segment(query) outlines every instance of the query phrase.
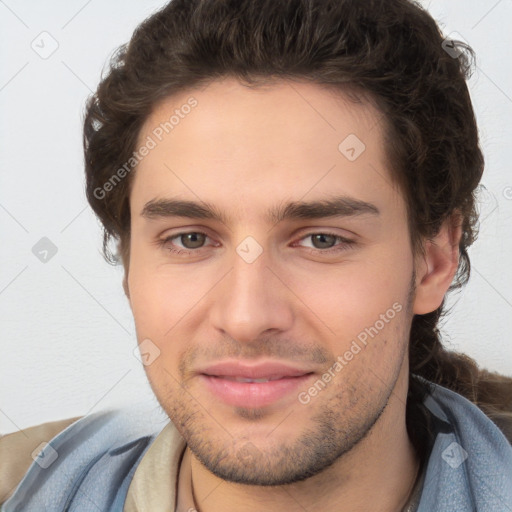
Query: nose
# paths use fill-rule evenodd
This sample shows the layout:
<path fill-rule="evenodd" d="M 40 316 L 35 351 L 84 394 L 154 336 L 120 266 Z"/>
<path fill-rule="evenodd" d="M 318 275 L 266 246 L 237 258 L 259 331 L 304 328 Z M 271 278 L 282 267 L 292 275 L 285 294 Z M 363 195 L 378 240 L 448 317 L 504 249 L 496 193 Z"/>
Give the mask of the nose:
<path fill-rule="evenodd" d="M 241 343 L 249 343 L 272 331 L 279 332 L 289 330 L 293 324 L 292 294 L 285 284 L 286 280 L 278 266 L 272 264 L 265 251 L 250 263 L 237 253 L 234 254 L 232 267 L 216 288 L 216 298 L 212 301 L 211 320 L 215 328 Z"/>

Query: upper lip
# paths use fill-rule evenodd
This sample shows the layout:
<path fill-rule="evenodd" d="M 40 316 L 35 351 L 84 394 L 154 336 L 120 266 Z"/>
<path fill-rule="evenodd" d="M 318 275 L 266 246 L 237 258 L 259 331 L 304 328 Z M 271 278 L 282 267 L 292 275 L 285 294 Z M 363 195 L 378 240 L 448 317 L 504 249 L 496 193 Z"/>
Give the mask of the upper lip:
<path fill-rule="evenodd" d="M 312 373 L 311 370 L 295 367 L 282 363 L 274 361 L 270 361 L 255 363 L 251 363 L 239 361 L 223 361 L 205 367 L 199 370 L 198 373 L 219 377 L 238 377 L 250 379 L 271 379 L 297 377 Z"/>

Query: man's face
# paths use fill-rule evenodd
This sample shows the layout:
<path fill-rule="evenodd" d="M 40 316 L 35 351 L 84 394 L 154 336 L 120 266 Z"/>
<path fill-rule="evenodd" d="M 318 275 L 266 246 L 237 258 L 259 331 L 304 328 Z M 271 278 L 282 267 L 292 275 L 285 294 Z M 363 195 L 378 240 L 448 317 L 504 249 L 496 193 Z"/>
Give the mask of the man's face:
<path fill-rule="evenodd" d="M 137 167 L 130 199 L 132 218 L 128 286 L 138 339 L 149 354 L 146 372 L 155 395 L 196 456 L 212 472 L 223 479 L 247 483 L 279 485 L 303 479 L 321 471 L 370 435 L 387 415 L 404 416 L 407 374 L 407 345 L 413 309 L 411 283 L 413 260 L 409 243 L 405 205 L 386 168 L 383 135 L 378 112 L 362 104 L 356 104 L 317 85 L 281 82 L 272 86 L 250 89 L 231 79 L 212 83 L 203 91 L 190 91 L 167 99 L 154 110 L 139 136 L 140 145 L 148 143 L 148 136 L 156 143 Z M 333 200 L 341 196 L 372 204 L 359 214 L 315 217 L 306 208 L 301 216 L 269 217 L 269 212 L 281 211 L 289 203 Z M 192 201 L 221 213 L 223 220 L 172 215 L 171 200 Z M 162 135 L 162 126 L 174 113 L 173 128 Z"/>

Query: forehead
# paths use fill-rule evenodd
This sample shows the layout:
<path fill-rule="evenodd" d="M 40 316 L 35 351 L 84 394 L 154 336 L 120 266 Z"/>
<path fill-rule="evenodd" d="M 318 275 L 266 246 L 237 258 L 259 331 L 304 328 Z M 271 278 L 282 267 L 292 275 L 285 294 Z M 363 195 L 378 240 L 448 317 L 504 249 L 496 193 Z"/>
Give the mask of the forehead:
<path fill-rule="evenodd" d="M 269 204 L 285 199 L 320 199 L 329 194 L 346 195 L 365 201 L 381 204 L 398 199 L 387 166 L 381 113 L 367 102 L 358 102 L 338 91 L 317 84 L 282 81 L 250 88 L 230 78 L 212 82 L 204 89 L 191 89 L 169 97 L 156 106 L 146 121 L 139 135 L 139 147 L 151 140 L 153 147 L 137 166 L 134 179 L 133 202 L 140 212 L 147 201 L 170 196 L 205 201 L 240 212 L 252 206 L 268 209 Z"/>

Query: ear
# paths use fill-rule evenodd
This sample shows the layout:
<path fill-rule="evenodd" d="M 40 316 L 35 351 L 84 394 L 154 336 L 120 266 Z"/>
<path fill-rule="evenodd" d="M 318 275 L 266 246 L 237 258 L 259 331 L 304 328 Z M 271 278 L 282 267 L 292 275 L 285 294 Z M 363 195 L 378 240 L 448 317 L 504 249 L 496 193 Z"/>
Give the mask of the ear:
<path fill-rule="evenodd" d="M 118 241 L 117 252 L 121 257 L 124 274 L 122 282 L 123 290 L 130 303 L 130 295 L 128 283 L 129 263 L 130 263 L 129 254 L 129 244 L 129 239 L 127 242 L 125 239 L 121 239 Z"/>
<path fill-rule="evenodd" d="M 413 313 L 420 315 L 430 313 L 440 306 L 448 289 L 452 282 L 459 264 L 459 244 L 462 232 L 462 215 L 457 211 L 446 219 L 438 233 L 435 237 L 424 242 L 424 250 L 425 254 L 418 257 L 416 271 L 416 293 L 414 302 Z"/>

